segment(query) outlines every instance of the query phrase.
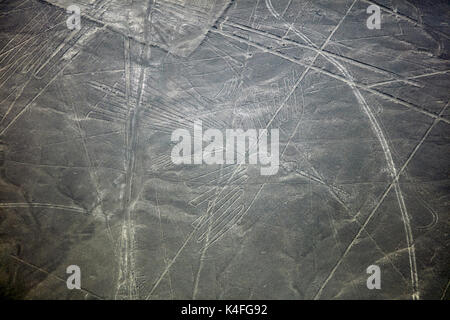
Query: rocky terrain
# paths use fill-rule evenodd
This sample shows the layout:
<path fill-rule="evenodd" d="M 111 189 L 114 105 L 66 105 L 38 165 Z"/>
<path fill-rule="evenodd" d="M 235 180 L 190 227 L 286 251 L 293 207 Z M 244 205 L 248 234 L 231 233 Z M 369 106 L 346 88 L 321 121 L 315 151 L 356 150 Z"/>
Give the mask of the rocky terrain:
<path fill-rule="evenodd" d="M 0 297 L 18 299 L 448 299 L 450 271 L 450 2 L 443 0 L 116 0 L 0 0 Z M 279 171 L 272 176 L 261 176 L 259 164 L 175 165 L 171 160 L 171 133 L 179 128 L 192 130 L 194 122 L 201 120 L 205 129 L 279 129 Z M 81 268 L 81 289 L 68 290 L 66 269 L 73 264 Z M 381 289 L 368 290 L 366 269 L 373 264 L 381 268 Z M 81 11 L 80 29 L 68 29 L 66 7 L 76 5 Z M 368 28 L 369 5 L 380 8 L 381 28 Z"/>

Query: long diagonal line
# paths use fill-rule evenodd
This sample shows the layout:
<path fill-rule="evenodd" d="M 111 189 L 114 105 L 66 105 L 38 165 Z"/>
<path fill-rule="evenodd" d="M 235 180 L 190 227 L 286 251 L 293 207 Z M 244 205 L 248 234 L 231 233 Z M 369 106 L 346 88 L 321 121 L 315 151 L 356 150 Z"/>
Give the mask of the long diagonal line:
<path fill-rule="evenodd" d="M 339 28 L 342 24 L 353 8 L 357 1 L 355 0 L 348 9 L 337 25 L 333 30 L 333 31 L 322 45 L 316 52 L 317 52 L 311 64 L 312 65 L 314 64 L 318 56 L 323 56 L 332 63 L 336 65 L 341 72 L 348 78 L 351 76 L 346 73 L 344 68 L 333 59 L 328 57 L 324 55 L 324 50 L 335 33 Z M 316 47 L 307 37 L 300 33 L 294 28 L 294 32 L 313 47 Z M 273 7 L 272 8 L 271 0 L 266 0 L 266 4 L 273 15 L 277 17 L 277 14 Z M 338 240 L 335 238 L 337 242 L 339 247 Z M 306 71 L 310 71 L 308 67 Z M 334 230 L 334 225 L 333 228 Z M 365 229 L 360 229 L 363 230 Z"/>
<path fill-rule="evenodd" d="M 314 67 L 312 66 L 317 59 L 321 53 L 317 53 L 312 62 L 302 73 L 287 96 L 283 101 L 267 124 L 265 128 L 268 129 L 276 117 L 279 113 L 284 107 L 286 103 L 290 98 L 295 91 L 298 86 L 303 80 L 308 72 Z M 148 299 L 157 287 L 167 272 L 173 264 L 178 256 L 185 247 L 187 243 L 191 238 L 197 229 L 194 229 L 183 244 L 169 265 L 165 269 L 146 298 Z M 326 46 L 340 26 L 345 18 L 353 7 L 356 4 L 357 0 L 355 0 L 352 4 L 347 11 L 346 15 L 341 20 L 336 27 L 335 27 L 321 47 L 322 49 Z M 243 166 L 240 163 L 234 171 L 234 172 L 229 179 L 231 180 L 234 176 L 240 169 Z M 265 184 L 264 182 L 256 195 L 259 195 Z M 244 213 L 248 212 L 251 206 L 249 206 Z M 253 204 L 256 200 L 256 196 L 252 202 Z M 209 30 L 213 32 L 213 29 Z"/>
<path fill-rule="evenodd" d="M 313 65 L 317 59 L 320 55 L 319 51 L 314 58 L 312 63 L 306 67 L 306 68 L 302 73 L 299 78 L 294 85 L 289 93 L 283 101 L 267 124 L 265 128 L 268 129 L 277 116 L 284 107 L 301 82 L 302 82 L 308 72 L 313 69 Z M 149 298 L 161 281 L 167 272 L 175 261 L 190 239 L 197 230 L 194 229 L 184 243 L 171 262 L 166 268 L 161 275 L 149 294 L 148 293 L 147 300 Z M 338 24 L 333 30 L 328 37 L 321 47 L 322 50 L 328 43 L 341 25 L 343 21 L 355 4 L 356 4 L 357 0 L 355 0 L 352 4 L 347 11 L 345 15 Z M 239 164 L 229 179 L 229 181 L 234 178 L 235 174 L 241 169 L 242 165 L 243 164 Z M 265 184 L 264 182 L 256 195 L 259 195 Z M 245 214 L 250 208 L 249 206 L 244 213 Z M 256 196 L 252 202 L 252 203 L 256 201 Z M 250 46 L 254 45 L 251 42 Z M 213 29 L 209 30 L 213 32 Z M 227 36 L 226 34 L 223 35 Z"/>
<path fill-rule="evenodd" d="M 376 212 L 394 186 L 394 188 L 398 184 L 398 180 L 400 176 L 404 171 L 407 167 L 417 152 L 439 121 L 435 119 L 432 124 L 425 133 L 420 142 L 416 146 L 397 174 L 388 186 L 382 195 L 379 201 L 367 218 L 357 234 L 355 236 L 339 260 L 334 267 L 317 294 L 316 293 L 316 297 L 320 296 L 323 289 L 330 279 L 331 279 L 335 272 L 357 240 Z M 442 115 L 448 106 L 448 102 L 439 114 Z"/>
<path fill-rule="evenodd" d="M 313 65 L 313 63 L 306 63 L 264 46 L 248 40 L 241 37 L 229 34 L 214 27 L 210 31 L 249 45 L 268 53 L 279 57 L 283 59 L 302 66 L 340 81 L 373 94 L 389 101 L 396 103 L 423 114 L 431 118 L 450 124 L 450 120 L 427 110 L 423 109 L 416 105 L 372 88 L 371 86 L 356 82 L 318 67 Z"/>
<path fill-rule="evenodd" d="M 42 268 L 24 260 L 14 255 L 11 254 L 8 256 L 16 261 L 21 263 L 31 268 L 47 275 L 59 281 L 66 283 L 66 280 Z M 80 290 L 86 293 L 91 295 L 100 300 L 104 299 L 100 296 L 89 290 L 85 288 L 81 287 Z"/>
<path fill-rule="evenodd" d="M 31 99 L 13 119 L 6 125 L 0 133 L 0 136 L 3 136 L 10 127 L 24 114 L 43 93 L 47 90 L 50 85 L 52 85 L 55 80 L 63 73 L 67 66 L 69 66 L 72 62 L 73 58 L 75 58 L 78 54 L 79 53 L 75 53 L 75 55 L 62 67 L 60 71 L 56 73 L 54 77 L 52 77 L 48 83 Z"/>
<path fill-rule="evenodd" d="M 189 241 L 191 240 L 193 236 L 199 228 L 198 226 L 192 230 L 183 243 L 175 255 L 167 265 L 164 270 L 158 278 L 150 292 L 148 294 L 145 300 L 149 300 L 151 296 L 156 289 L 164 278 L 165 276 L 181 254 L 184 249 Z M 262 190 L 264 185 L 262 185 L 258 190 L 255 196 L 245 212 L 247 212 L 255 201 L 256 199 L 259 195 Z M 217 242 L 217 239 L 213 240 Z"/>
<path fill-rule="evenodd" d="M 419 299 L 418 281 L 418 277 L 413 236 L 408 213 L 402 192 L 398 181 L 394 181 L 394 185 L 396 194 L 402 216 L 402 219 L 404 226 L 409 258 L 412 288 L 413 291 L 412 295 L 413 299 Z M 372 129 L 376 135 L 382 147 L 391 176 L 396 180 L 397 172 L 388 143 L 382 130 L 376 118 L 362 95 L 352 80 L 349 84 L 362 109 L 369 119 Z M 323 46 L 318 53 L 323 55 L 322 56 L 337 67 L 339 71 L 343 74 L 346 80 L 351 80 L 353 79 L 347 69 L 334 59 L 323 54 Z M 327 284 L 334 274 L 334 273 L 337 268 L 332 270 L 330 274 L 322 284 L 314 299 L 319 298 L 324 288 Z M 316 46 L 309 39 L 294 28 L 294 32 L 306 42 L 313 46 Z M 278 15 L 271 5 L 271 0 L 266 0 L 266 4 L 269 10 L 274 16 L 278 18 Z M 363 225 L 358 232 L 362 232 L 365 229 Z M 349 14 L 348 10 L 344 18 Z M 441 113 L 437 118 L 441 118 Z M 338 262 L 342 261 L 341 258 Z"/>
<path fill-rule="evenodd" d="M 74 207 L 56 204 L 46 203 L 28 203 L 24 202 L 26 203 L 0 203 L 0 208 L 46 208 L 58 210 L 69 211 L 85 214 L 88 214 L 87 210 L 83 208 L 79 207 Z"/>
<path fill-rule="evenodd" d="M 445 123 L 450 123 L 447 119 L 441 117 L 442 115 L 442 111 L 439 116 L 437 116 L 431 113 L 427 114 L 428 115 L 434 118 L 434 122 L 433 123 L 435 124 L 440 121 L 447 122 Z M 353 81 L 348 80 L 344 82 L 346 82 L 357 87 L 360 87 L 362 85 L 353 82 Z M 394 101 L 398 103 L 399 101 L 398 99 L 391 97 L 390 99 L 387 97 L 390 97 L 386 95 L 385 98 L 388 98 L 388 100 L 390 100 Z M 308 70 L 311 69 L 321 72 L 315 69 L 317 67 L 312 66 L 312 63 Z M 426 114 L 427 111 L 423 110 L 422 111 L 416 110 L 418 111 Z M 362 89 L 364 89 L 370 92 L 367 88 L 362 87 Z M 395 187 L 398 181 L 397 180 L 394 184 L 394 188 Z M 371 1 L 367 1 L 365 2 L 376 3 L 372 1 Z M 391 188 L 393 184 L 391 184 L 389 188 Z M 379 95 L 379 91 L 374 91 L 377 92 Z M 266 52 L 266 49 L 262 49 L 265 50 Z M 330 77 L 332 74 L 330 75 L 329 73 Z"/>
<path fill-rule="evenodd" d="M 351 77 L 342 77 L 314 66 L 311 64 L 307 64 L 290 57 L 271 49 L 254 43 L 245 39 L 227 34 L 216 28 L 211 31 L 258 48 L 264 51 L 309 68 L 344 82 L 351 86 L 355 93 L 365 112 L 368 116 L 382 146 L 385 153 L 386 159 L 391 168 L 391 175 L 396 175 L 396 171 L 393 165 L 392 157 L 386 140 L 377 121 L 361 94 L 356 88 L 359 88 L 386 99 L 405 106 L 411 109 L 424 114 L 438 121 L 450 123 L 450 120 L 442 117 L 442 114 L 437 115 L 410 103 L 381 92 L 372 89 L 365 85 L 354 82 Z M 413 299 L 419 299 L 417 269 L 415 259 L 415 249 L 413 245 L 413 238 L 408 215 L 401 190 L 398 182 L 394 182 L 394 185 L 403 219 L 407 240 L 411 271 L 411 277 L 413 292 Z M 319 290 L 317 296 L 318 298 L 323 290 Z M 331 63 L 338 64 L 329 59 Z M 340 67 L 341 72 L 344 71 Z M 348 75 L 347 71 L 344 75 Z"/>
<path fill-rule="evenodd" d="M 395 82 L 401 82 L 412 85 L 417 87 L 419 84 L 413 81 L 394 72 L 377 67 L 340 54 L 335 53 L 331 51 L 325 50 L 325 46 L 323 49 L 309 44 L 303 44 L 293 40 L 282 37 L 267 31 L 263 31 L 237 23 L 228 21 L 224 21 L 221 25 L 225 25 L 231 27 L 259 35 L 263 37 L 271 39 L 279 43 L 292 45 L 300 48 L 316 52 L 320 52 L 325 55 L 342 61 L 364 69 L 393 77 L 395 78 L 388 81 Z M 369 85 L 370 88 L 373 85 Z"/>

